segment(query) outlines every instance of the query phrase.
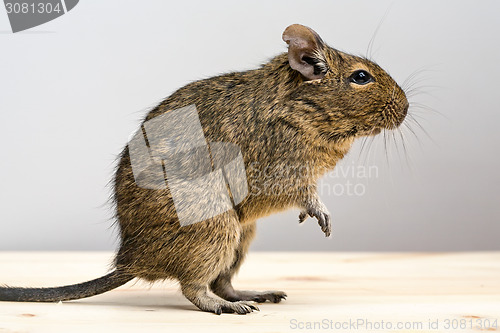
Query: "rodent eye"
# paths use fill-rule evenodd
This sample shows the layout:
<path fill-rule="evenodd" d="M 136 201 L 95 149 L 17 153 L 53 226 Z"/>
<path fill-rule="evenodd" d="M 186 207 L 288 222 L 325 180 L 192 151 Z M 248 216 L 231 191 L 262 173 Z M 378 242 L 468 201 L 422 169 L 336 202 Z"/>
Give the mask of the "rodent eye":
<path fill-rule="evenodd" d="M 364 85 L 366 84 L 374 81 L 373 77 L 366 71 L 364 70 L 357 70 L 359 71 L 355 71 L 350 77 L 350 81 L 356 84 L 360 85 Z"/>

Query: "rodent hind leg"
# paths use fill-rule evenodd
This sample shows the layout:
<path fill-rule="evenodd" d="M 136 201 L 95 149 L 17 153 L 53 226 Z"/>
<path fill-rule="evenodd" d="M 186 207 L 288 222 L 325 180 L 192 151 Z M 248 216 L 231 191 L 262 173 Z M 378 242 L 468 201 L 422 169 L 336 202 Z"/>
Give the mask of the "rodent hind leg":
<path fill-rule="evenodd" d="M 214 295 L 210 295 L 208 292 L 208 286 L 197 284 L 181 284 L 181 288 L 183 295 L 202 311 L 212 312 L 216 314 L 229 313 L 246 314 L 259 309 L 250 302 L 243 301 L 233 302 L 225 300 Z"/>
<path fill-rule="evenodd" d="M 234 262 L 232 264 L 229 269 L 222 271 L 210 285 L 211 290 L 217 295 L 229 301 L 235 302 L 242 301 L 253 301 L 261 303 L 268 301 L 276 303 L 287 297 L 286 293 L 282 291 L 265 291 L 235 290 L 232 285 L 231 280 L 234 275 L 239 269 L 244 259 L 250 244 L 255 235 L 255 222 L 251 222 L 243 226 L 239 244 L 236 249 Z"/>
<path fill-rule="evenodd" d="M 235 211 L 232 210 L 204 221 L 185 226 L 180 231 L 175 243 L 170 244 L 174 248 L 177 276 L 181 286 L 181 290 L 185 297 L 201 310 L 218 314 L 227 313 L 245 314 L 259 309 L 251 301 L 231 302 L 209 292 L 209 285 L 221 272 L 229 269 L 234 261 L 235 251 L 239 244 L 242 229 Z"/>

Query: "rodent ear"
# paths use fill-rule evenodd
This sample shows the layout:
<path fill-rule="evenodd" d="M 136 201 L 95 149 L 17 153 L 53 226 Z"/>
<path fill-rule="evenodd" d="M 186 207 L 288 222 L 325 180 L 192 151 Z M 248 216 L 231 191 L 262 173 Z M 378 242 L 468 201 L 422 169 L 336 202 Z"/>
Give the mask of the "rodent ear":
<path fill-rule="evenodd" d="M 306 78 L 310 80 L 314 80 L 323 78 L 328 68 L 324 55 L 325 44 L 317 33 L 308 27 L 298 24 L 293 24 L 286 28 L 282 36 L 283 40 L 289 45 L 288 50 L 288 57 L 290 66 L 301 73 Z"/>

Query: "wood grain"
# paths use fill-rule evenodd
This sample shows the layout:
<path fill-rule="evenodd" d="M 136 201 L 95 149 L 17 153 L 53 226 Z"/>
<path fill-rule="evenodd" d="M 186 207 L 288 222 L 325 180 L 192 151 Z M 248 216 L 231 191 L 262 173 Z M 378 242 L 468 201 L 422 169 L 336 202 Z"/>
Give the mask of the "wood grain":
<path fill-rule="evenodd" d="M 287 291 L 289 299 L 279 304 L 264 303 L 259 305 L 261 311 L 245 315 L 224 314 L 220 316 L 199 311 L 181 295 L 176 282 L 168 281 L 152 285 L 139 281 L 133 281 L 113 291 L 86 299 L 56 304 L 0 302 L 0 332 L 213 332 L 347 332 L 354 331 L 377 332 L 461 332 L 500 331 L 500 252 L 450 253 L 374 253 L 256 252 L 250 254 L 235 281 L 235 286 L 244 289 L 265 290 L 274 289 Z M 0 252 L 0 283 L 24 286 L 50 286 L 80 282 L 103 275 L 108 269 L 113 253 L 95 252 Z"/>

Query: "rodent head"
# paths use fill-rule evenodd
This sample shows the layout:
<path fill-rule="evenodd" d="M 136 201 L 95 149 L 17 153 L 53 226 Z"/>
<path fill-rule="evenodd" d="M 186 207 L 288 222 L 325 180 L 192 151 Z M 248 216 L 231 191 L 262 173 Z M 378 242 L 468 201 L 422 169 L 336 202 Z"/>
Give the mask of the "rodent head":
<path fill-rule="evenodd" d="M 394 129 L 402 123 L 407 113 L 409 105 L 404 92 L 385 70 L 370 60 L 341 52 L 325 44 L 317 33 L 305 26 L 295 24 L 287 27 L 283 34 L 283 40 L 288 43 L 288 58 L 291 69 L 300 72 L 301 82 L 291 93 L 289 97 L 293 103 L 296 116 L 307 119 L 308 126 L 321 137 L 329 141 L 334 141 L 361 136 L 378 134 L 383 129 Z"/>

